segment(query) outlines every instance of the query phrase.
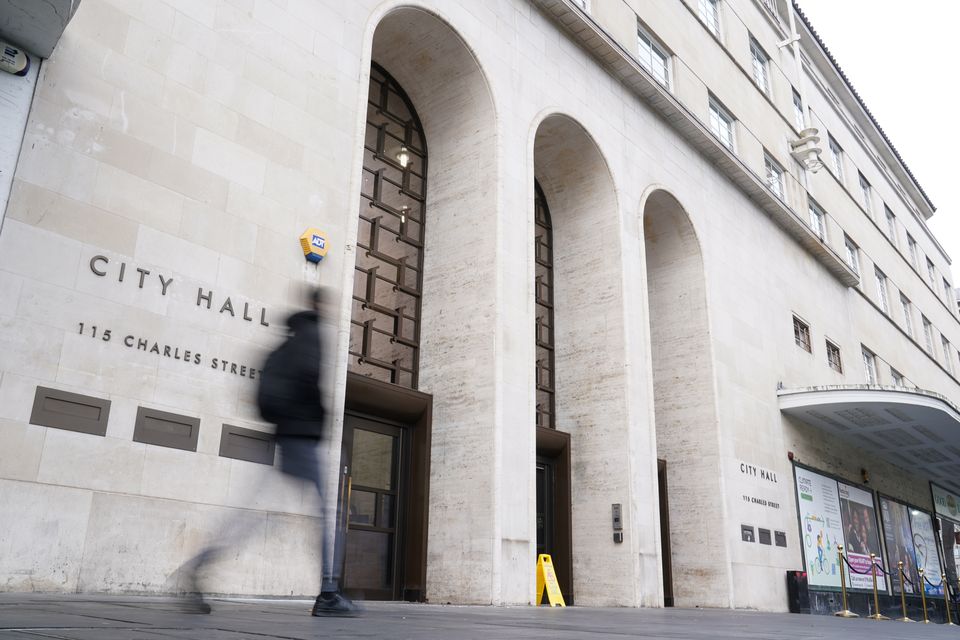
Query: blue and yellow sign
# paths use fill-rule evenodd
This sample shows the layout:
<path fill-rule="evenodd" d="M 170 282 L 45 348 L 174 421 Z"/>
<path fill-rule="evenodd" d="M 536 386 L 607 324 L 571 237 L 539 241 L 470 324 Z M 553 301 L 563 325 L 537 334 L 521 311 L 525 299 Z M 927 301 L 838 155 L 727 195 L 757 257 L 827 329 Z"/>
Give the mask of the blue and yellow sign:
<path fill-rule="evenodd" d="M 305 230 L 300 237 L 300 243 L 306 259 L 311 262 L 318 263 L 323 260 L 327 252 L 327 237 L 324 232 L 316 228 L 311 227 Z"/>

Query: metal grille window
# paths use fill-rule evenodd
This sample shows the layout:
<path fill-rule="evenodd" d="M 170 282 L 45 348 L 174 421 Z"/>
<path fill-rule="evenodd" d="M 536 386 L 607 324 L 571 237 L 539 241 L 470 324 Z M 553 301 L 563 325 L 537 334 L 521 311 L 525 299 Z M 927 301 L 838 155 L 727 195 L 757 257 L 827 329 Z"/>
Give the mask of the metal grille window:
<path fill-rule="evenodd" d="M 798 318 L 799 317 L 793 316 L 793 324 L 795 343 L 806 351 L 812 353 L 812 349 L 810 336 L 809 325 Z"/>
<path fill-rule="evenodd" d="M 794 88 L 792 93 L 793 97 L 793 101 L 795 124 L 798 131 L 802 131 L 805 127 L 804 109 L 803 108 L 802 99 L 799 93 Z"/>
<path fill-rule="evenodd" d="M 880 307 L 883 312 L 889 314 L 889 308 L 887 290 L 887 279 L 884 273 L 879 269 L 875 267 L 875 277 L 877 296 L 877 301 Z"/>
<path fill-rule="evenodd" d="M 638 59 L 642 66 L 653 75 L 656 80 L 662 85 L 669 88 L 669 68 L 668 64 L 669 56 L 664 48 L 648 33 L 642 28 L 638 27 Z"/>
<path fill-rule="evenodd" d="M 811 199 L 809 206 L 810 225 L 812 230 L 816 233 L 819 238 L 824 241 L 826 240 L 826 224 L 824 211 Z"/>
<path fill-rule="evenodd" d="M 847 263 L 855 273 L 860 274 L 859 253 L 859 248 L 846 234 L 844 237 L 845 242 L 846 258 Z"/>
<path fill-rule="evenodd" d="M 911 263 L 915 269 L 919 269 L 918 253 L 917 248 L 917 244 L 914 238 L 908 233 L 907 234 L 908 250 Z"/>
<path fill-rule="evenodd" d="M 935 355 L 934 352 L 933 329 L 930 321 L 926 317 L 922 315 L 922 323 L 925 341 L 925 348 L 930 355 Z"/>
<path fill-rule="evenodd" d="M 408 388 L 417 388 L 420 338 L 420 319 L 425 210 L 427 149 L 419 118 L 404 91 L 383 68 L 373 63 L 371 70 L 367 114 L 351 324 L 349 370 Z"/>
<path fill-rule="evenodd" d="M 765 154 L 765 162 L 766 182 L 768 186 L 779 199 L 783 200 L 785 196 L 784 170 L 769 154 Z"/>
<path fill-rule="evenodd" d="M 874 354 L 869 350 L 864 347 L 862 350 L 862 356 L 863 360 L 866 383 L 872 385 L 878 384 L 878 376 L 876 366 L 876 359 Z"/>
<path fill-rule="evenodd" d="M 914 339 L 914 331 L 912 321 L 912 305 L 909 299 L 905 296 L 901 294 L 900 299 L 903 313 L 905 330 L 910 337 Z"/>
<path fill-rule="evenodd" d="M 547 202 L 539 183 L 535 183 L 535 286 L 536 324 L 535 328 L 536 348 L 536 418 L 538 427 L 556 428 L 555 415 L 555 374 L 553 250 L 552 225 Z"/>
<path fill-rule="evenodd" d="M 891 367 L 890 372 L 891 378 L 894 386 L 904 386 L 904 376 L 900 372 L 895 369 Z"/>
<path fill-rule="evenodd" d="M 699 0 L 699 15 L 701 19 L 708 28 L 715 36 L 720 37 L 719 10 L 719 0 Z"/>
<path fill-rule="evenodd" d="M 840 348 L 835 344 L 827 340 L 826 345 L 827 358 L 829 366 L 836 371 L 841 373 L 843 372 L 842 365 Z"/>
<path fill-rule="evenodd" d="M 892 243 L 896 246 L 898 245 L 897 239 L 896 222 L 895 214 L 885 205 L 884 206 L 885 215 L 887 227 L 887 234 Z"/>
<path fill-rule="evenodd" d="M 710 128 L 713 133 L 721 142 L 725 146 L 732 151 L 734 150 L 734 131 L 733 133 L 734 120 L 733 116 L 724 108 L 719 103 L 712 95 L 709 101 L 709 116 Z"/>
<path fill-rule="evenodd" d="M 842 183 L 844 179 L 843 166 L 843 151 L 839 144 L 829 135 L 829 146 L 831 162 L 831 167 L 836 178 Z"/>
<path fill-rule="evenodd" d="M 765 94 L 769 94 L 770 86 L 769 88 L 768 67 L 769 57 L 763 50 L 755 39 L 751 36 L 750 41 L 750 46 L 752 61 L 752 71 L 754 80 L 756 84 Z"/>
<path fill-rule="evenodd" d="M 864 207 L 869 214 L 872 214 L 872 198 L 871 194 L 872 188 L 870 182 L 862 175 L 864 174 L 858 172 L 859 183 L 860 185 L 862 197 L 862 202 Z"/>

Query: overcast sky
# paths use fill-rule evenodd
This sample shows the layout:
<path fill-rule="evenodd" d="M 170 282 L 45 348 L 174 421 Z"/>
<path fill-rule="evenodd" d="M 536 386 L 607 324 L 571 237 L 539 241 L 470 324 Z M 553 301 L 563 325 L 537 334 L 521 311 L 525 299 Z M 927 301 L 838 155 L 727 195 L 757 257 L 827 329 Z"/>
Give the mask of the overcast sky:
<path fill-rule="evenodd" d="M 957 45 L 957 30 L 960 25 L 960 1 L 951 0 L 797 0 L 800 6 L 938 210 L 928 223 L 953 261 L 952 269 L 955 277 L 960 277 L 960 168 L 955 158 L 960 148 L 960 49 Z"/>

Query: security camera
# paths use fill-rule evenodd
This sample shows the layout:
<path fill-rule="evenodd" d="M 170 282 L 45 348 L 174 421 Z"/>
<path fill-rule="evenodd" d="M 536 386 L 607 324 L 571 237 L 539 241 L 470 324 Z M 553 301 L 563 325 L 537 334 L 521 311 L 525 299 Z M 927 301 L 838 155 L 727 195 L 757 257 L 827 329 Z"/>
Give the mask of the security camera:
<path fill-rule="evenodd" d="M 0 69 L 8 73 L 19 76 L 24 76 L 28 73 L 30 66 L 30 60 L 26 53 L 9 43 L 0 41 Z"/>

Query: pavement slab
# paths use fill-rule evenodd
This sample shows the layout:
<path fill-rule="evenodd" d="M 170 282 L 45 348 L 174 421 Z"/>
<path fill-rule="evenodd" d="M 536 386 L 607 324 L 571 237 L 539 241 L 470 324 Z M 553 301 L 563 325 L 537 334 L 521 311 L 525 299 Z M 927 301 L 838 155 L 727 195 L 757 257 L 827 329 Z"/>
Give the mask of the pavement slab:
<path fill-rule="evenodd" d="M 758 639 L 807 640 L 838 637 L 847 640 L 921 640 L 929 638 L 960 638 L 960 627 L 801 615 L 710 609 L 668 609 L 504 607 L 433 605 L 402 603 L 364 603 L 364 611 L 354 618 L 313 618 L 309 615 L 311 600 L 265 600 L 213 599 L 211 615 L 184 614 L 175 598 L 150 597 L 35 594 L 0 594 L 0 640 L 302 640 L 318 638 L 418 640 L 531 639 L 573 640 L 586 638 L 709 639 L 753 640 Z"/>

